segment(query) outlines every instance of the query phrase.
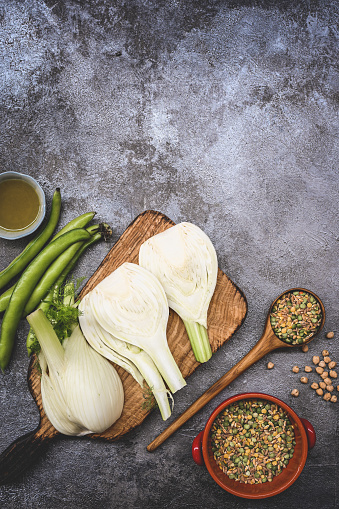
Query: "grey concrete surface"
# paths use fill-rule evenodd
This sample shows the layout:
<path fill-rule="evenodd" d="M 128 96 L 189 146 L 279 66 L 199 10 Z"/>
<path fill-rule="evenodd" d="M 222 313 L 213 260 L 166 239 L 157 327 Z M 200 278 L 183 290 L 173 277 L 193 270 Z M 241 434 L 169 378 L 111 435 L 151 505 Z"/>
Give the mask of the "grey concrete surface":
<path fill-rule="evenodd" d="M 33 175 L 44 188 L 49 206 L 54 189 L 61 187 L 63 205 L 60 227 L 79 213 L 94 209 L 98 218 L 111 224 L 115 233 L 111 242 L 94 246 L 76 267 L 75 276 L 90 276 L 130 222 L 145 209 L 160 210 L 176 222 L 189 220 L 204 229 L 216 247 L 220 267 L 244 292 L 248 301 L 248 314 L 244 324 L 231 340 L 189 378 L 187 387 L 175 396 L 173 419 L 248 352 L 260 337 L 269 304 L 282 290 L 297 286 L 309 287 L 323 299 L 327 315 L 325 329 L 311 345 L 309 352 L 278 350 L 249 369 L 151 455 L 145 447 L 166 426 L 156 411 L 137 429 L 111 445 L 77 438 L 63 439 L 51 444 L 47 451 L 31 469 L 10 485 L 0 487 L 0 508 L 144 508 L 268 508 L 339 508 L 338 427 L 339 404 L 325 403 L 291 371 L 292 366 L 310 364 L 312 356 L 327 348 L 333 359 L 339 362 L 338 332 L 338 35 L 338 3 L 334 1 L 236 1 L 46 0 L 0 0 L 1 87 L 0 172 L 14 170 Z M 281 495 L 259 502 L 236 498 L 217 486 L 204 467 L 198 467 L 191 458 L 191 443 L 216 405 L 228 396 L 246 390 L 268 392 L 281 398 L 314 424 L 318 439 L 297 482 Z M 17 344 L 9 369 L 0 376 L 0 450 L 38 425 L 38 412 L 27 388 L 26 375 L 29 362 L 25 351 L 26 323 L 21 321 Z M 0 241 L 0 270 L 21 251 L 26 241 Z M 301 389 L 299 399 L 289 395 L 294 387 Z M 333 341 L 324 337 L 328 330 L 336 332 Z M 276 364 L 272 371 L 265 369 L 269 360 Z"/>

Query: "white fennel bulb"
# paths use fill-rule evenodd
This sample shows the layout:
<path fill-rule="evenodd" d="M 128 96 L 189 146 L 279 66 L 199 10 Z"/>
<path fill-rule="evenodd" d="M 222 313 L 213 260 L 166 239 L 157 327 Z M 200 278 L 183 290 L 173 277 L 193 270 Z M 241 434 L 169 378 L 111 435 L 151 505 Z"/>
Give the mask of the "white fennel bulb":
<path fill-rule="evenodd" d="M 80 436 L 87 433 L 86 429 L 70 420 L 67 411 L 66 403 L 64 395 L 64 390 L 61 376 L 59 377 L 58 373 L 52 369 L 47 371 L 47 363 L 41 350 L 39 354 L 39 362 L 42 374 L 41 377 L 41 388 L 42 404 L 47 417 L 54 427 L 61 433 L 72 436 Z"/>
<path fill-rule="evenodd" d="M 63 376 L 65 389 L 65 397 L 70 420 L 92 432 L 101 433 L 110 427 L 121 415 L 123 409 L 124 397 L 122 382 L 114 367 L 103 357 L 96 352 L 86 341 L 78 325 L 65 345 L 65 368 Z"/>
<path fill-rule="evenodd" d="M 139 253 L 139 264 L 154 274 L 160 281 L 165 291 L 169 305 L 184 321 L 196 359 L 200 362 L 206 362 L 212 355 L 207 333 L 207 315 L 210 302 L 215 290 L 218 270 L 217 256 L 213 245 L 208 236 L 198 226 L 184 221 L 150 238 L 141 245 Z"/>
<path fill-rule="evenodd" d="M 115 337 L 104 329 L 95 318 L 95 313 L 92 306 L 91 292 L 82 299 L 79 307 L 81 314 L 79 320 L 82 331 L 87 341 L 97 352 L 116 363 L 128 371 L 142 387 L 144 378 L 153 393 L 164 421 L 171 415 L 171 410 L 168 398 L 172 396 L 166 387 L 162 378 L 152 359 L 145 351 L 140 348 Z M 136 372 L 139 376 L 134 376 Z"/>
<path fill-rule="evenodd" d="M 96 286 L 91 292 L 91 305 L 95 318 L 102 328 L 115 337 L 142 349 L 151 357 L 168 386 L 171 392 L 175 392 L 183 387 L 186 383 L 172 355 L 167 343 L 166 330 L 169 313 L 168 304 L 164 290 L 157 278 L 149 271 L 135 264 L 129 263 L 124 263 Z"/>
<path fill-rule="evenodd" d="M 41 387 L 43 407 L 48 418 L 54 427 L 60 432 L 66 435 L 84 435 L 90 433 L 101 433 L 111 426 L 121 415 L 124 402 L 124 395 L 122 383 L 114 367 L 88 345 L 78 325 L 62 346 L 51 324 L 40 308 L 26 317 L 39 341 L 41 348 L 39 359 L 42 372 Z"/>
<path fill-rule="evenodd" d="M 79 309 L 81 313 L 79 317 L 79 321 L 81 329 L 87 341 L 99 354 L 125 369 L 137 382 L 142 387 L 143 385 L 144 378 L 133 359 L 133 355 L 132 348 L 136 348 L 108 334 L 99 324 L 95 318 L 91 308 L 91 293 L 89 293 L 79 302 Z M 109 337 L 109 341 L 106 341 L 106 336 Z"/>

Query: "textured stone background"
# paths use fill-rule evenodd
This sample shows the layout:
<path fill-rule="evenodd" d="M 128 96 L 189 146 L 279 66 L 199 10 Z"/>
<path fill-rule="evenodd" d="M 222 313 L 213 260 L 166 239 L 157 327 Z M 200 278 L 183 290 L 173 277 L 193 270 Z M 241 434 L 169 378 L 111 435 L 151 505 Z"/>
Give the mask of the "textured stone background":
<path fill-rule="evenodd" d="M 231 341 L 190 377 L 188 386 L 175 397 L 174 419 L 248 351 L 260 337 L 269 303 L 283 290 L 299 285 L 314 290 L 324 300 L 327 316 L 325 329 L 304 354 L 300 350 L 278 351 L 254 365 L 154 453 L 148 453 L 145 446 L 166 426 L 156 411 L 139 427 L 120 441 L 109 445 L 84 439 L 63 439 L 52 444 L 36 465 L 12 485 L 0 487 L 0 508 L 206 508 L 339 508 L 338 429 L 339 404 L 327 404 L 290 372 L 293 364 L 305 365 L 324 348 L 339 362 L 338 331 L 333 341 L 325 339 L 325 331 L 338 329 L 338 167 L 338 3 L 334 1 L 236 1 L 46 0 L 0 0 L 1 88 L 0 171 L 16 170 L 33 175 L 44 188 L 49 205 L 54 189 L 60 185 L 63 198 L 62 225 L 80 212 L 96 209 L 98 218 L 112 224 L 115 236 L 109 244 L 96 245 L 80 262 L 75 275 L 91 275 L 114 242 L 137 215 L 148 208 L 162 211 L 176 222 L 188 220 L 202 227 L 216 247 L 220 266 L 243 291 L 249 303 L 247 320 Z M 280 397 L 315 425 L 318 440 L 297 483 L 281 495 L 259 503 L 235 498 L 217 486 L 204 468 L 194 465 L 190 451 L 192 439 L 201 430 L 213 408 L 227 396 L 246 390 L 266 391 Z M 9 369 L 0 378 L 0 450 L 38 425 L 38 414 L 25 382 L 29 362 L 24 347 L 27 325 L 23 322 L 19 329 L 17 346 Z M 26 241 L 0 241 L 1 269 L 20 252 Z M 301 388 L 301 396 L 294 400 L 289 393 L 293 387 Z M 273 371 L 265 369 L 268 359 L 276 363 Z"/>

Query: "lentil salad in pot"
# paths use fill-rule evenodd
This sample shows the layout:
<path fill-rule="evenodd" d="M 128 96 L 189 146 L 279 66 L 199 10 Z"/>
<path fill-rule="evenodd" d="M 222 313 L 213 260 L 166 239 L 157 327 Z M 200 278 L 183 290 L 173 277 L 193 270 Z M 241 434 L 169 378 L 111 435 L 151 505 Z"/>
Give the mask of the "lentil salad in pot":
<path fill-rule="evenodd" d="M 294 429 L 285 410 L 273 402 L 257 399 L 236 402 L 225 408 L 216 418 L 211 427 L 211 443 L 215 461 L 220 469 L 231 479 L 247 484 L 254 484 L 271 482 L 275 476 L 279 475 L 288 464 L 294 453 L 295 440 Z"/>

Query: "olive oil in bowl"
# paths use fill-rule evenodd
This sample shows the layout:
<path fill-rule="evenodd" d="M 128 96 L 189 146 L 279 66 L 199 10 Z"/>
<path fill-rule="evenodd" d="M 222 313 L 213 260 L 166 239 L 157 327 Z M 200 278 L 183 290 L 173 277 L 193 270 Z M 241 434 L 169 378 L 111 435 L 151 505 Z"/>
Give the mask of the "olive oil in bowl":
<path fill-rule="evenodd" d="M 10 239 L 20 238 L 29 234 L 36 230 L 41 223 L 43 219 L 45 211 L 45 197 L 41 188 L 35 180 L 29 176 L 14 172 L 7 172 L 0 175 L 0 237 Z"/>

